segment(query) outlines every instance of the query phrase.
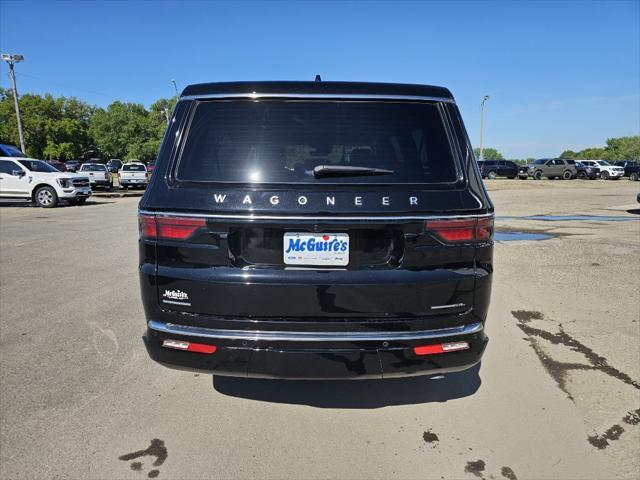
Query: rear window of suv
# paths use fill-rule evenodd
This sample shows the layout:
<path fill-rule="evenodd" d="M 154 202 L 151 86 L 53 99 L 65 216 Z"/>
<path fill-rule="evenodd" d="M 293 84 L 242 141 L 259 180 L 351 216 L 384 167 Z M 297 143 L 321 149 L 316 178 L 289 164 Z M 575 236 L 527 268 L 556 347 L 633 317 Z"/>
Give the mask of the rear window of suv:
<path fill-rule="evenodd" d="M 333 183 L 453 183 L 459 178 L 440 107 L 435 103 L 316 101 L 268 101 L 201 101 L 195 105 L 187 135 L 175 172 L 177 180 L 195 182 L 288 183 L 326 184 Z M 314 176 L 314 168 L 320 166 L 361 167 L 391 170 L 383 175 L 349 176 Z"/>

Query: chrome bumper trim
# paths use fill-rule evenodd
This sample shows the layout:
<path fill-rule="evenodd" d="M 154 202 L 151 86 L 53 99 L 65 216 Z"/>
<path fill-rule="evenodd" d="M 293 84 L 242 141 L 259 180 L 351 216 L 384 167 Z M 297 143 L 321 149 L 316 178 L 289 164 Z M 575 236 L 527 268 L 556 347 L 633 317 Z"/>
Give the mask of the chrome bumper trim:
<path fill-rule="evenodd" d="M 300 341 L 311 342 L 322 341 L 327 342 L 382 341 L 436 339 L 446 337 L 473 334 L 482 331 L 484 325 L 477 323 L 442 329 L 399 332 L 330 332 L 268 331 L 222 330 L 172 324 L 149 320 L 148 327 L 152 330 L 169 334 L 219 339 L 262 341 Z"/>

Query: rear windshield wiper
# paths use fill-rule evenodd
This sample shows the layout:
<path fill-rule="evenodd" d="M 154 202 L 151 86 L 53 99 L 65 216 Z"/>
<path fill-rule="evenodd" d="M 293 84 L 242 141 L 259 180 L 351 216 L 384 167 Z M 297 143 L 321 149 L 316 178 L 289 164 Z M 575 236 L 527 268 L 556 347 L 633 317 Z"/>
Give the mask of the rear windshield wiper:
<path fill-rule="evenodd" d="M 330 177 L 364 176 L 373 175 L 389 175 L 395 172 L 392 170 L 378 168 L 351 166 L 329 165 L 318 165 L 314 167 L 313 172 L 315 178 Z"/>

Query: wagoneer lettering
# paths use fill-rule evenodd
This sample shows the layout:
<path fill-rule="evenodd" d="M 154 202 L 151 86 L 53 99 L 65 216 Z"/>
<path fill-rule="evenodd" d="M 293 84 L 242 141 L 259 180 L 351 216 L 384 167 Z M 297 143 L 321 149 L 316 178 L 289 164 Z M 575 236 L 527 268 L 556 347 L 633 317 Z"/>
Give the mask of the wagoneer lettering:
<path fill-rule="evenodd" d="M 484 188 L 461 118 L 451 94 L 446 88 L 416 85 L 334 82 L 241 82 L 192 85 L 183 91 L 159 153 L 154 174 L 140 204 L 140 283 L 147 324 L 144 340 L 150 357 L 168 367 L 235 376 L 303 379 L 382 378 L 413 375 L 435 375 L 463 370 L 479 363 L 488 340 L 484 330 L 491 289 L 493 242 L 493 206 Z M 206 350 L 174 348 L 192 344 L 204 346 Z"/>

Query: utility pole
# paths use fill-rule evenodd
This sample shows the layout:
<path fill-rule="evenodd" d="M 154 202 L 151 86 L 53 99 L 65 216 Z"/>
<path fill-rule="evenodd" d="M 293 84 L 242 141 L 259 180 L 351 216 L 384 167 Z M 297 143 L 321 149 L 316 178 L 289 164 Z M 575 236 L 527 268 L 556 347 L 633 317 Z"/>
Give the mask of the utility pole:
<path fill-rule="evenodd" d="M 479 160 L 483 160 L 483 148 L 484 126 L 484 105 L 486 101 L 490 98 L 489 95 L 485 95 L 482 100 L 481 102 L 480 109 L 480 151 Z"/>
<path fill-rule="evenodd" d="M 10 77 L 12 81 L 13 89 L 13 93 L 17 122 L 19 136 L 21 147 L 22 152 L 26 154 L 26 151 L 23 133 L 18 98 L 14 68 L 14 64 L 20 62 L 25 58 L 21 55 L 3 54 L 2 53 L 1 58 L 8 63 L 10 72 Z"/>

